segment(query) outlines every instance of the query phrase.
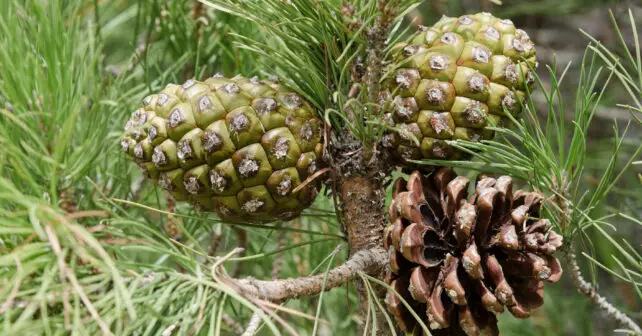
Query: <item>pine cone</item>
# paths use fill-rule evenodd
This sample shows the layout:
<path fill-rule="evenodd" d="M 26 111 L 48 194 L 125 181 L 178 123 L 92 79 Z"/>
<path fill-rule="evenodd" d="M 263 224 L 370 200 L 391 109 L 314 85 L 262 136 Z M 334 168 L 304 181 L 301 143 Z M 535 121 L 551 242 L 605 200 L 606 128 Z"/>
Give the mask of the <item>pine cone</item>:
<path fill-rule="evenodd" d="M 507 309 L 517 318 L 528 318 L 532 310 L 543 304 L 543 281 L 557 282 L 562 274 L 560 263 L 552 254 L 562 246 L 562 237 L 551 229 L 550 221 L 539 218 L 543 198 L 539 193 L 512 190 L 512 180 L 507 175 L 496 178 L 483 176 L 478 180 L 474 194 L 467 198 L 468 178 L 457 176 L 451 168 L 442 168 L 426 177 L 415 171 L 407 181 L 399 178 L 395 183 L 392 202 L 388 210 L 391 223 L 386 229 L 384 244 L 389 251 L 390 271 L 387 282 L 411 305 L 419 317 L 427 317 L 426 323 L 435 335 L 498 335 L 496 315 Z M 418 324 L 394 292 L 389 291 L 386 300 L 389 311 L 394 315 L 401 329 L 412 333 Z"/>
<path fill-rule="evenodd" d="M 399 131 L 387 134 L 385 143 L 405 166 L 414 166 L 405 160 L 436 159 L 460 159 L 466 156 L 449 145 L 446 141 L 460 139 L 474 141 L 493 138 L 493 132 L 488 126 L 501 127 L 507 124 L 506 111 L 516 117 L 521 111 L 521 102 L 524 98 L 526 88 L 535 82 L 528 66 L 536 67 L 535 48 L 527 33 L 515 27 L 510 20 L 501 20 L 486 12 L 456 18 L 444 17 L 432 27 L 424 27 L 407 41 L 396 44 L 391 50 L 392 62 L 387 81 L 388 91 L 381 94 L 389 98 L 389 112 L 385 117 L 387 124 Z"/>
<path fill-rule="evenodd" d="M 158 94 L 150 95 L 143 99 L 143 107 L 134 112 L 125 127 L 125 134 L 121 140 L 121 147 L 141 168 L 145 173 L 178 200 L 187 200 L 204 210 L 213 210 L 225 219 L 258 222 L 292 219 L 313 202 L 320 187 L 319 181 L 315 181 L 294 192 L 305 180 L 320 169 L 322 122 L 317 118 L 312 106 L 297 94 L 288 91 L 274 81 L 261 81 L 256 78 L 248 79 L 238 76 L 231 79 L 216 75 L 203 82 L 190 80 L 181 85 L 170 85 Z"/>

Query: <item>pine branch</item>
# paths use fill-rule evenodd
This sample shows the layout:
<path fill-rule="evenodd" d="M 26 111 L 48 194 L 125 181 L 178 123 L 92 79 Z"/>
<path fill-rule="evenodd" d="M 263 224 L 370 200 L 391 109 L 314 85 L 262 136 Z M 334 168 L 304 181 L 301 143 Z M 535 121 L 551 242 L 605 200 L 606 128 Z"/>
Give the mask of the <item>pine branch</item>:
<path fill-rule="evenodd" d="M 636 333 L 642 333 L 642 329 L 631 318 L 607 301 L 607 299 L 598 293 L 596 288 L 590 283 L 585 280 L 580 270 L 575 253 L 570 252 L 565 256 L 567 257 L 568 271 L 573 282 L 578 289 L 580 293 L 584 295 L 596 305 L 601 310 L 606 313 L 609 317 L 613 319 L 623 326 Z"/>
<path fill-rule="evenodd" d="M 296 278 L 265 281 L 248 278 L 239 280 L 230 278 L 225 279 L 221 279 L 240 293 L 247 297 L 257 297 L 277 302 L 281 302 L 285 300 L 316 295 L 322 291 L 325 274 L 318 274 L 312 276 Z M 377 248 L 361 250 L 357 252 L 347 261 L 342 265 L 335 268 L 329 271 L 325 285 L 325 290 L 329 290 L 343 285 L 350 281 L 359 277 L 359 271 L 368 274 L 379 274 L 387 263 L 387 253 L 381 248 Z"/>

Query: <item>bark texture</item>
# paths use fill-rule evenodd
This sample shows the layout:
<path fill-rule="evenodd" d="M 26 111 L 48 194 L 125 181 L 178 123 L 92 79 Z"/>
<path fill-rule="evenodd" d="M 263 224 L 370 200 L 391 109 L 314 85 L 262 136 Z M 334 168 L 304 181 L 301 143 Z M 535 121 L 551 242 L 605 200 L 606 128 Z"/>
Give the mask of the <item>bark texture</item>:
<path fill-rule="evenodd" d="M 369 249 L 383 246 L 383 233 L 386 223 L 386 219 L 384 211 L 385 207 L 385 189 L 377 179 L 370 178 L 363 176 L 355 176 L 344 179 L 340 185 L 340 195 L 342 202 L 342 209 L 344 222 L 351 254 L 363 249 Z"/>
<path fill-rule="evenodd" d="M 371 248 L 381 252 L 379 258 L 387 262 L 387 254 L 383 248 L 383 231 L 386 225 L 385 208 L 385 189 L 381 181 L 375 177 L 357 175 L 345 178 L 340 183 L 340 193 L 342 209 L 342 213 L 348 240 L 350 254 L 354 256 Z M 365 286 L 361 280 L 357 279 L 354 284 L 359 294 L 361 317 L 366 319 L 368 307 L 368 297 Z M 390 335 L 390 329 L 382 312 L 377 310 L 376 322 L 377 335 Z M 376 298 L 382 302 L 386 294 L 386 289 L 375 285 Z M 374 277 L 384 279 L 386 267 L 380 267 L 376 272 L 370 274 Z M 361 327 L 365 327 L 365 319 Z M 361 329 L 358 334 L 364 334 Z"/>
<path fill-rule="evenodd" d="M 339 215 L 343 222 L 343 226 L 347 237 L 350 255 L 354 257 L 363 251 L 374 250 L 381 251 L 379 264 L 386 265 L 369 274 L 375 278 L 384 279 L 388 264 L 387 252 L 383 247 L 383 231 L 386 225 L 385 182 L 391 171 L 387 157 L 387 153 L 377 151 L 375 146 L 360 143 L 349 135 L 335 139 L 332 156 L 336 160 L 331 162 L 334 178 L 336 182 L 334 190 L 339 199 Z M 360 301 L 360 315 L 363 320 L 361 327 L 364 328 L 368 312 L 368 296 L 367 289 L 360 278 L 355 278 L 354 285 L 359 295 Z M 377 335 L 390 335 L 390 330 L 383 312 L 377 310 L 376 322 Z M 377 293 L 375 299 L 380 300 L 382 304 L 386 294 L 386 289 L 379 286 L 372 286 Z M 363 330 L 359 330 L 359 334 L 363 334 Z M 369 329 L 374 326 L 370 324 Z"/>

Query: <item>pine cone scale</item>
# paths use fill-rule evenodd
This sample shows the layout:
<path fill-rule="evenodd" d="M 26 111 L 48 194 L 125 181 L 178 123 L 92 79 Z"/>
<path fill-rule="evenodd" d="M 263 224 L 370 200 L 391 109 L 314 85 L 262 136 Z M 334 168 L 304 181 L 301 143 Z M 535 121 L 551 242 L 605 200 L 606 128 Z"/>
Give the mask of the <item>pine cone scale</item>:
<path fill-rule="evenodd" d="M 483 279 L 484 275 L 481 262 L 481 257 L 478 251 L 476 244 L 472 241 L 468 248 L 464 251 L 462 259 L 462 264 L 463 268 L 469 276 L 473 279 Z"/>
<path fill-rule="evenodd" d="M 409 290 L 411 295 L 413 299 L 422 303 L 427 303 L 429 297 L 430 297 L 432 289 L 436 280 L 437 274 L 437 270 L 433 268 L 416 267 L 412 269 L 410 277 Z"/>
<path fill-rule="evenodd" d="M 458 305 L 466 305 L 466 291 L 464 287 L 460 281 L 458 274 L 459 258 L 448 255 L 444 266 L 442 269 L 446 275 L 444 279 L 444 288 L 447 294 L 450 298 L 452 302 Z"/>
<path fill-rule="evenodd" d="M 428 306 L 427 315 L 430 329 L 443 329 L 449 327 L 449 312 L 447 308 L 441 298 L 444 290 L 442 285 L 440 279 L 438 279 L 436 284 L 428 301 Z"/>

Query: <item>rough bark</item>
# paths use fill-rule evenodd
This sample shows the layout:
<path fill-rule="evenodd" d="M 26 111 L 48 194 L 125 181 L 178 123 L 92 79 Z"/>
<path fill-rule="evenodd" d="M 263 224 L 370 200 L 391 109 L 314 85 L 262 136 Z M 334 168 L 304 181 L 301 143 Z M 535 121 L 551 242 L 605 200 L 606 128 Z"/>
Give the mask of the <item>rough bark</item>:
<path fill-rule="evenodd" d="M 341 199 L 342 214 L 348 241 L 350 254 L 355 255 L 365 250 L 377 248 L 383 252 L 381 258 L 387 261 L 387 255 L 383 249 L 383 231 L 386 224 L 385 210 L 385 188 L 381 180 L 375 176 L 356 175 L 342 178 L 339 185 L 339 192 Z M 354 284 L 359 294 L 361 316 L 364 320 L 367 316 L 368 304 L 368 297 L 365 286 L 361 280 L 357 279 Z M 377 335 L 389 335 L 390 331 L 382 311 L 377 310 L 376 322 Z M 375 286 L 377 297 L 374 299 L 383 300 L 386 294 L 385 289 Z M 385 267 L 381 267 L 377 272 L 370 275 L 383 280 L 385 273 Z M 361 329 L 358 334 L 364 334 Z"/>
<path fill-rule="evenodd" d="M 384 279 L 387 264 L 387 253 L 383 248 L 383 231 L 386 225 L 385 188 L 386 179 L 390 176 L 391 168 L 386 152 L 378 151 L 374 145 L 363 144 L 347 132 L 334 136 L 329 154 L 333 178 L 335 182 L 333 189 L 339 199 L 338 206 L 338 215 L 341 219 L 348 243 L 349 253 L 353 257 L 362 252 L 375 249 L 381 251 L 380 262 L 385 266 L 369 274 L 375 278 Z M 368 296 L 367 289 L 360 278 L 355 278 L 353 283 L 359 295 L 360 301 L 360 315 L 363 320 L 361 327 L 365 327 L 365 320 L 368 315 Z M 390 331 L 383 313 L 377 309 L 377 335 L 389 335 Z M 383 301 L 386 293 L 385 289 L 378 286 L 372 286 L 377 292 L 376 299 Z M 364 334 L 361 329 L 358 334 Z"/>
<path fill-rule="evenodd" d="M 342 210 L 349 247 L 351 254 L 362 249 L 369 249 L 383 246 L 382 242 L 383 230 L 386 224 L 384 211 L 385 207 L 385 189 L 377 179 L 369 178 L 365 176 L 355 176 L 344 179 L 340 184 L 340 195 L 342 202 Z"/>

